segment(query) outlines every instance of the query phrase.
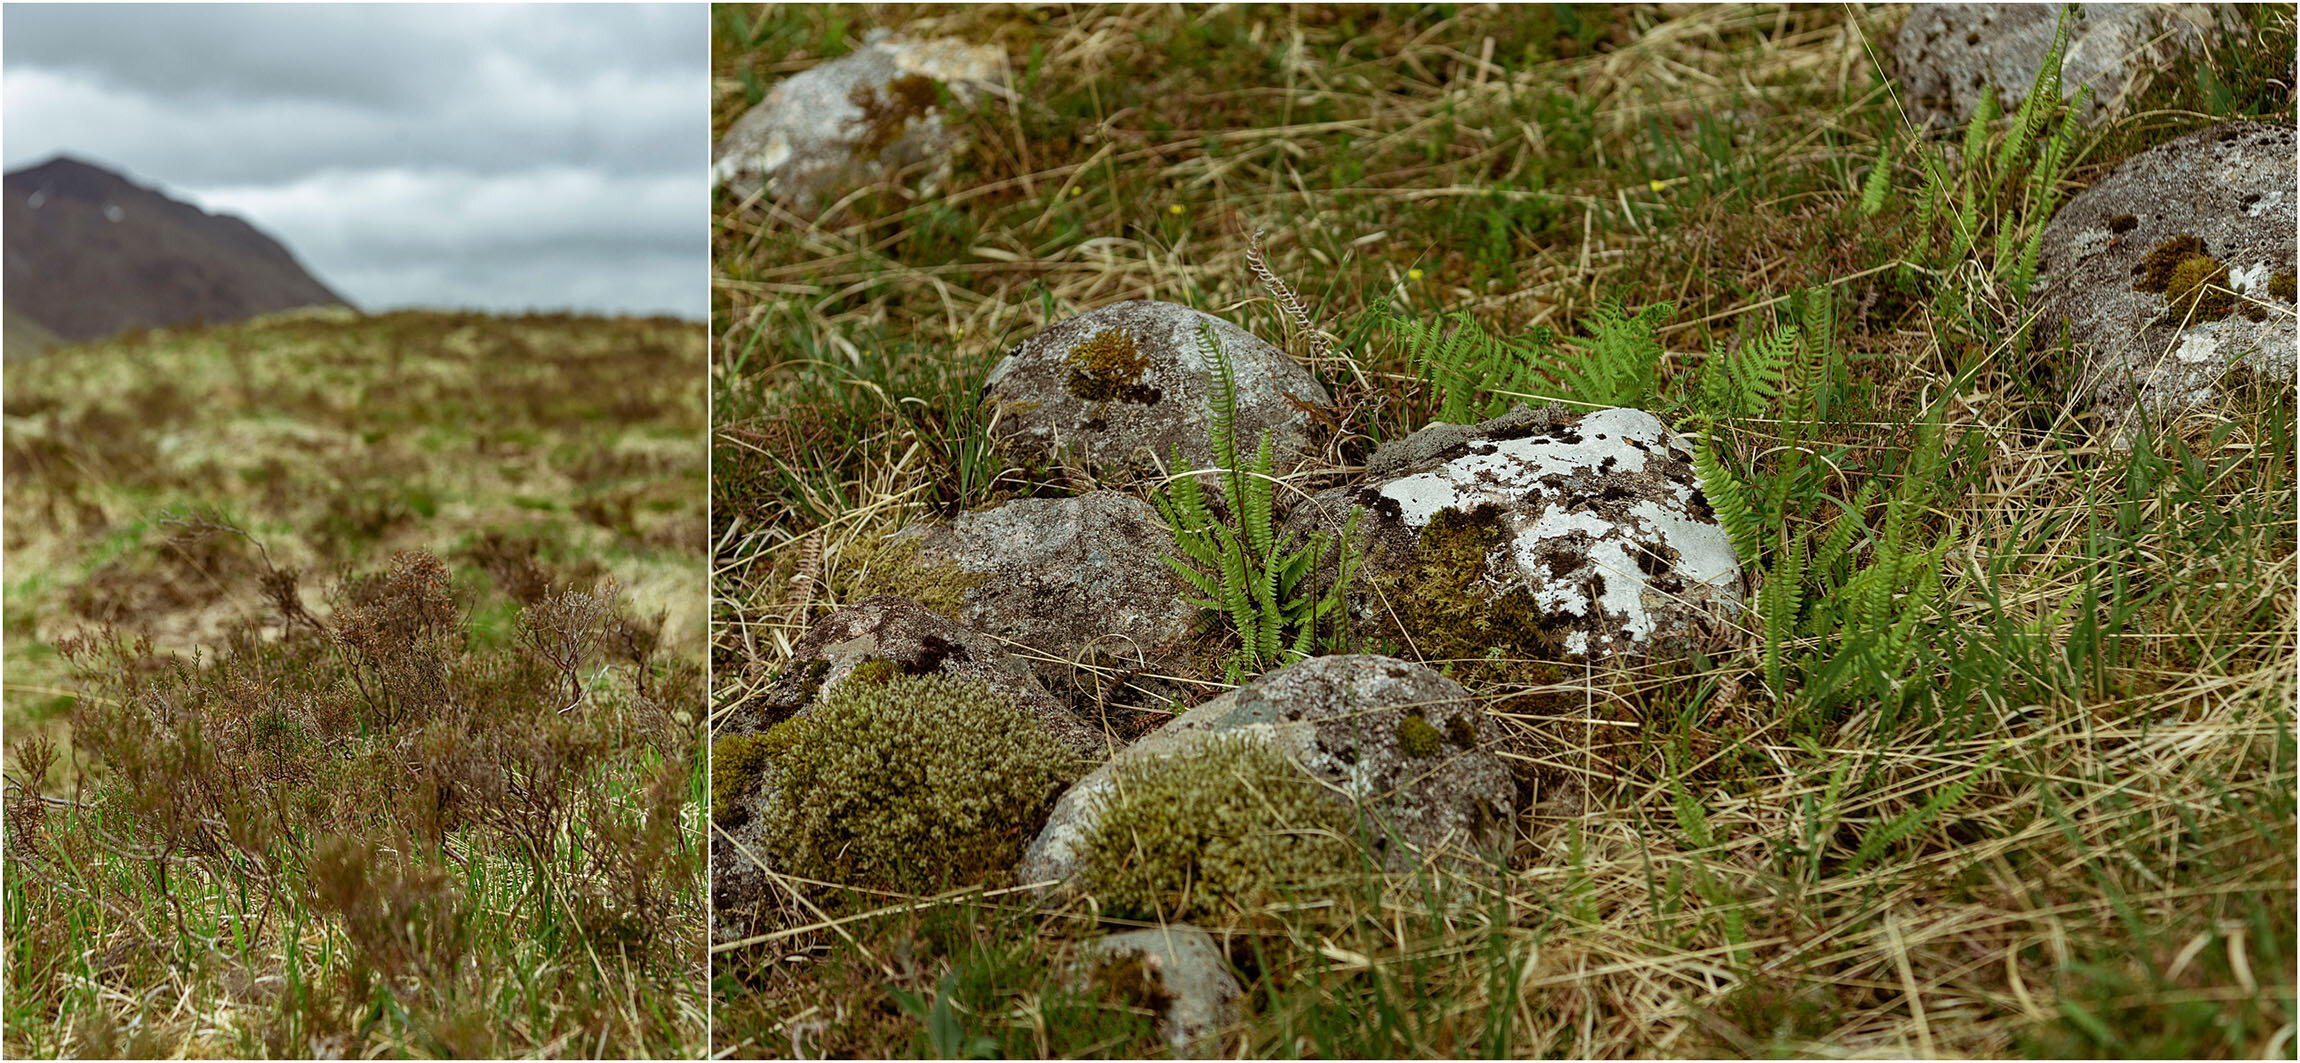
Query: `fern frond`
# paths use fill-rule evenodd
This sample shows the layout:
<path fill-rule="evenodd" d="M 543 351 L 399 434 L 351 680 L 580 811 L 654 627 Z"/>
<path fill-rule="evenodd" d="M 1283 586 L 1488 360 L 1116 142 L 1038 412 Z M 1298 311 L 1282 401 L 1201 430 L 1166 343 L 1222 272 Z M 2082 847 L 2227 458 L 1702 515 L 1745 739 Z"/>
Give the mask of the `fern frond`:
<path fill-rule="evenodd" d="M 1748 505 L 1745 489 L 1719 459 L 1711 442 L 1705 436 L 1697 444 L 1695 454 L 1695 470 L 1701 489 L 1744 564 L 1755 564 L 1761 543 L 1757 518 Z"/>
<path fill-rule="evenodd" d="M 1859 205 L 1863 216 L 1874 216 L 1881 210 L 1891 190 L 1890 175 L 1890 159 L 1892 144 L 1889 138 L 1881 147 L 1876 161 L 1864 184 Z"/>
<path fill-rule="evenodd" d="M 1986 86 L 1965 131 L 1961 154 L 1963 169 L 1969 172 L 1978 161 L 1986 144 L 1988 125 L 2000 115 L 1996 87 L 1991 84 Z"/>

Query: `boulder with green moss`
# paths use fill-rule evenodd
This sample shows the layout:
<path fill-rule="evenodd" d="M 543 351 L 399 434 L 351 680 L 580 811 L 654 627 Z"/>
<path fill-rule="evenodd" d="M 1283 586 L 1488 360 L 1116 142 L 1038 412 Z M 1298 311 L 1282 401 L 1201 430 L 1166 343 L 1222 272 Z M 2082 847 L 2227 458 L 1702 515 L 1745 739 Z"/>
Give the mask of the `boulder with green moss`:
<path fill-rule="evenodd" d="M 1557 662 L 1680 656 L 1722 632 L 1744 596 L 1739 560 L 1699 487 L 1688 444 L 1649 413 L 1624 407 L 1581 413 L 1523 407 L 1472 427 L 1439 423 L 1380 449 L 1369 460 L 1366 481 L 1317 493 L 1288 516 L 1292 529 L 1340 530 L 1353 506 L 1366 510 L 1358 545 L 1364 556 L 1349 597 L 1357 632 L 1369 645 L 1390 646 L 1479 679 L 1546 681 Z"/>
<path fill-rule="evenodd" d="M 1133 300 L 1105 306 L 1053 325 L 1021 342 L 994 367 L 986 382 L 986 401 L 995 407 L 1001 446 L 1016 461 L 1074 464 L 1104 478 L 1120 481 L 1158 471 L 1178 449 L 1184 461 L 1198 468 L 1211 463 L 1208 371 L 1212 366 L 1202 347 L 1201 326 L 1211 325 L 1233 366 L 1237 388 L 1238 440 L 1250 451 L 1265 428 L 1273 432 L 1274 465 L 1284 473 L 1313 455 L 1317 444 L 1308 407 L 1330 406 L 1332 398 L 1313 376 L 1284 352 L 1227 321 L 1178 304 L 1147 300 Z"/>
<path fill-rule="evenodd" d="M 2295 201 L 2300 180 L 2293 127 L 2233 121 L 2177 139 L 2135 156 L 2068 201 L 2044 231 L 2035 292 L 2039 347 L 2048 350 L 2065 335 L 2074 357 L 2063 382 L 2092 402 L 2119 439 L 2127 439 L 2139 411 L 2161 416 L 2212 408 L 2235 377 L 2254 375 L 2284 386 L 2295 378 L 2296 310 L 2292 293 L 2300 226 Z"/>
<path fill-rule="evenodd" d="M 1063 786 L 1093 763 L 1027 711 L 983 682 L 942 672 L 904 674 L 899 667 L 859 668 L 804 711 L 756 735 L 723 735 L 714 744 L 712 825 L 714 930 L 723 941 L 755 931 L 763 916 L 762 903 L 776 898 L 767 869 L 796 882 L 825 883 L 870 890 L 921 893 L 979 881 L 1009 868 Z"/>
<path fill-rule="evenodd" d="M 1117 696 L 1139 702 L 1157 674 L 1184 668 L 1195 610 L 1186 603 L 1163 557 L 1174 550 L 1170 532 L 1156 510 L 1136 497 L 1113 491 L 1096 491 L 1069 498 L 1017 500 L 989 509 L 917 524 L 891 537 L 881 553 L 909 550 L 912 570 L 954 573 L 948 615 L 994 637 L 1037 651 L 1030 659 L 1041 681 L 1054 691 L 1091 691 L 1090 674 L 1136 676 Z M 1179 693 L 1152 688 L 1148 694 Z"/>
<path fill-rule="evenodd" d="M 1026 882 L 1059 884 L 1093 893 L 1108 910 L 1173 918 L 1230 913 L 1365 865 L 1403 867 L 1434 853 L 1460 857 L 1499 854 L 1511 835 L 1515 797 L 1509 773 L 1490 747 L 1491 726 L 1464 688 L 1428 668 L 1383 656 L 1347 655 L 1311 659 L 1270 673 L 1193 709 L 1125 749 L 1069 789 L 1025 854 L 1016 876 Z"/>

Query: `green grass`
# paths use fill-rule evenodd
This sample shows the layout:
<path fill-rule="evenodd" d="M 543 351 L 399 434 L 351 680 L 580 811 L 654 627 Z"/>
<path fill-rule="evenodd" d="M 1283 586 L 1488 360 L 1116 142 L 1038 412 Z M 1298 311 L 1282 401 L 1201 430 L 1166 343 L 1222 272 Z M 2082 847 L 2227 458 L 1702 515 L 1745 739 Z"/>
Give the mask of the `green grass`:
<path fill-rule="evenodd" d="M 677 321 L 404 312 L 381 315 L 289 314 L 234 325 L 138 333 L 11 363 L 6 402 L 8 836 L 5 1045 L 12 1056 L 694 1056 L 703 1050 L 701 748 L 704 455 L 697 361 L 702 329 Z M 610 608 L 570 614 L 556 592 L 597 587 Z M 360 635 L 421 615 L 428 635 Z"/>
<path fill-rule="evenodd" d="M 777 79 L 851 47 L 871 24 L 1003 44 L 1021 91 L 958 116 L 974 137 L 937 197 L 881 186 L 811 227 L 720 197 L 714 231 L 715 664 L 721 708 L 773 673 L 884 533 L 922 515 L 1076 488 L 1061 477 L 985 455 L 970 382 L 1014 341 L 1051 322 L 1120 298 L 1153 297 L 1210 309 L 1307 359 L 1309 350 L 1243 263 L 1250 233 L 1347 355 L 1309 366 L 1339 401 L 1323 460 L 1289 487 L 1345 483 L 1375 443 L 1416 429 L 1443 403 L 1379 314 L 1466 313 L 1492 335 L 1588 338 L 1601 306 L 1667 305 L 1654 406 L 1711 447 L 1763 520 L 1747 570 L 1770 584 L 1727 647 L 1687 662 L 1512 683 L 1486 661 L 1443 661 L 1500 723 L 1525 807 L 1507 866 L 1432 882 L 1378 877 L 1309 905 L 1267 905 L 1213 921 L 1250 993 L 1224 1049 L 1254 1056 L 2241 1055 L 2293 1051 L 2295 941 L 2294 402 L 2285 386 L 2233 380 L 2214 406 L 2114 449 L 2023 321 L 1992 230 L 1956 257 L 1944 217 L 1919 230 L 1924 152 L 1879 66 L 1898 14 L 1838 7 L 1511 11 L 1435 4 L 1345 8 L 821 8 L 715 8 L 714 116 L 720 130 Z M 1001 1051 L 1072 1057 L 1121 1053 L 1094 1022 L 1039 1023 L 1068 953 L 1102 929 L 1081 905 L 1035 910 L 1007 895 L 964 891 L 833 928 L 794 910 L 785 939 L 716 956 L 717 1047 L 741 1054 L 952 1054 L 984 1036 Z M 2245 33 L 2152 82 L 2120 119 L 2072 138 L 2059 203 L 2130 155 L 2228 116 L 2292 122 L 2293 9 L 2258 6 Z M 1808 339 L 1778 395 L 1706 400 L 1704 368 L 1792 324 Z M 1983 220 L 2023 236 L 2047 219 L 2013 194 Z M 999 993 L 963 993 L 976 954 L 998 956 Z M 965 926 L 958 942 L 920 947 L 921 923 Z M 1860 203 L 1881 158 L 1888 183 L 1876 214 Z"/>

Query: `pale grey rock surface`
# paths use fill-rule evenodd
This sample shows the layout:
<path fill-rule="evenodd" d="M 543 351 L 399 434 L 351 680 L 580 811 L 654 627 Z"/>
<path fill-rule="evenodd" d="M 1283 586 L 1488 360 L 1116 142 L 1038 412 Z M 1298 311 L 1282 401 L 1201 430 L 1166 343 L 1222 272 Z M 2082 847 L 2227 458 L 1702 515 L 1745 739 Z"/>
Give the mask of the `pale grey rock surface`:
<path fill-rule="evenodd" d="M 1179 1058 L 1207 1058 L 1219 1053 L 1218 1032 L 1239 1020 L 1239 1001 L 1245 991 L 1221 949 L 1206 930 L 1186 924 L 1174 924 L 1107 935 L 1088 944 L 1083 953 L 1098 970 L 1109 975 L 1115 964 L 1138 963 L 1146 999 L 1137 1002 L 1159 1012 L 1159 1028 Z"/>
<path fill-rule="evenodd" d="M 1495 631 L 1489 644 L 1512 658 L 1557 659 L 1680 655 L 1737 610 L 1745 594 L 1738 558 L 1699 488 L 1690 444 L 1645 411 L 1617 407 L 1580 414 L 1522 406 L 1474 427 L 1436 424 L 1374 453 L 1364 483 L 1321 491 L 1289 515 L 1289 530 L 1339 530 L 1353 507 L 1365 509 L 1362 566 L 1352 592 L 1352 609 L 1367 636 L 1399 643 L 1428 632 L 1400 631 L 1397 610 L 1368 588 L 1369 580 L 1410 570 L 1423 555 L 1424 532 L 1440 514 L 1494 531 L 1495 546 L 1484 560 L 1476 591 L 1492 603 L 1524 595 L 1517 612 L 1539 616 L 1536 642 Z"/>
<path fill-rule="evenodd" d="M 1288 757 L 1331 790 L 1335 799 L 1365 809 L 1373 818 L 1369 832 L 1387 864 L 1403 868 L 1431 854 L 1499 853 L 1511 836 L 1516 797 L 1510 774 L 1490 747 L 1495 734 L 1474 699 L 1457 683 L 1424 666 L 1372 654 L 1316 657 L 1270 673 L 1198 706 L 1119 752 L 1064 793 L 1017 869 L 1019 882 L 1068 882 L 1073 876 L 1124 765 L 1185 753 L 1217 739 L 1261 742 Z M 1435 750 L 1418 757 L 1403 747 L 1399 731 L 1411 715 L 1442 736 Z"/>
<path fill-rule="evenodd" d="M 1915 121 L 1960 128 L 1977 108 L 1985 87 L 1995 85 L 2003 112 L 2012 113 L 2025 98 L 2055 36 L 2059 4 L 1992 3 L 1914 5 L 1892 44 L 1898 78 Z M 2204 47 L 2232 27 L 2234 4 L 2080 4 L 2063 65 L 2063 97 L 2073 97 L 2083 85 L 2093 90 L 2083 120 L 2092 123 L 2118 112 L 2123 101 L 2179 56 Z"/>
<path fill-rule="evenodd" d="M 1174 575 L 1161 558 L 1174 549 L 1170 532 L 1155 508 L 1133 496 L 1113 491 L 1095 491 L 1068 498 L 1015 500 L 990 509 L 910 526 L 887 540 L 891 549 L 914 543 L 918 563 L 953 566 L 974 579 L 962 593 L 956 618 L 972 628 L 1037 651 L 1029 660 L 1043 682 L 1058 690 L 1079 686 L 1081 667 L 1101 661 L 1106 667 L 1170 671 L 1183 665 L 1195 610 L 1183 601 Z"/>
<path fill-rule="evenodd" d="M 1200 323 L 1211 323 L 1233 366 L 1237 388 L 1239 447 L 1250 456 L 1264 429 L 1273 430 L 1274 467 L 1285 473 L 1313 452 L 1312 417 L 1295 402 L 1328 407 L 1332 398 L 1310 373 L 1277 348 L 1224 320 L 1178 304 L 1134 299 L 1102 307 L 1054 325 L 1018 344 L 992 371 L 986 381 L 986 400 L 998 410 L 998 433 L 1011 454 L 1055 461 L 1076 461 L 1112 478 L 1149 473 L 1168 463 L 1177 446 L 1184 462 L 1201 468 L 1210 464 L 1208 360 L 1201 346 Z M 1091 397 L 1098 390 L 1079 375 L 1091 360 L 1094 341 L 1108 333 L 1131 344 L 1141 367 L 1107 381 L 1106 397 Z"/>
<path fill-rule="evenodd" d="M 2234 121 L 2171 141 L 2127 160 L 2095 185 L 2070 199 L 2045 229 L 2034 293 L 2040 347 L 2058 341 L 2063 323 L 2080 365 L 2075 384 L 2123 438 L 2136 410 L 2165 414 L 2210 402 L 2228 369 L 2240 365 L 2273 380 L 2289 383 L 2295 376 L 2295 310 L 2292 298 L 2268 293 L 2271 277 L 2296 270 L 2296 186 L 2300 186 L 2294 128 Z M 2185 233 L 2202 239 L 2207 254 L 2227 266 L 2235 311 L 2215 320 L 2176 318 L 2162 293 L 2134 289 L 2141 262 L 2152 250 Z"/>
<path fill-rule="evenodd" d="M 814 216 L 856 188 L 921 166 L 939 171 L 960 142 L 937 103 L 943 93 L 964 104 L 1003 84 L 1004 54 L 998 47 L 948 39 L 909 41 L 875 32 L 861 48 L 785 79 L 731 125 L 713 151 L 713 182 L 745 197 L 764 189 L 803 216 Z"/>

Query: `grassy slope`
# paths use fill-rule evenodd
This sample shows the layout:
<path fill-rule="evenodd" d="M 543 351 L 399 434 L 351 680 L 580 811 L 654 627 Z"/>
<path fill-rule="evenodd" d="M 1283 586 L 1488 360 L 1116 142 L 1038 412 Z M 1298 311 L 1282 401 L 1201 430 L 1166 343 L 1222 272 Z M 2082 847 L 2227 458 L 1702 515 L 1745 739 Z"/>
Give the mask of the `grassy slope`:
<path fill-rule="evenodd" d="M 673 320 L 403 312 L 363 318 L 344 312 L 291 313 L 235 325 L 135 334 L 11 364 L 6 393 L 6 711 L 15 781 L 27 740 L 45 735 L 66 752 L 40 783 L 51 797 L 95 798 L 107 766 L 74 750 L 74 695 L 89 690 L 57 654 L 59 640 L 108 625 L 151 636 L 161 653 L 220 652 L 226 634 L 247 623 L 269 644 L 295 634 L 257 585 L 264 561 L 301 572 L 304 603 L 324 620 L 341 610 L 340 578 L 377 569 L 397 551 L 426 550 L 445 558 L 477 648 L 491 652 L 515 638 L 517 609 L 487 572 L 489 562 L 532 553 L 547 570 L 586 586 L 611 574 L 635 614 L 664 616 L 657 668 L 700 665 L 704 478 L 699 326 Z M 10 1052 L 300 1053 L 330 1027 L 281 1002 L 281 965 L 310 985 L 340 975 L 348 939 L 314 913 L 271 913 L 242 926 L 216 914 L 208 951 L 152 949 L 149 928 L 168 924 L 146 862 L 87 847 L 53 853 L 69 871 L 50 878 L 12 871 Z M 475 840 L 460 867 L 468 894 L 501 921 L 480 947 L 490 972 L 468 994 L 497 1003 L 457 1019 L 452 1009 L 358 1028 L 361 1042 L 419 1052 L 591 1053 L 620 1044 L 644 1054 L 680 1054 L 702 1044 L 703 1021 L 677 974 L 612 964 L 616 977 L 538 951 L 516 870 Z M 690 760 L 690 737 L 631 734 L 634 746 L 603 763 L 584 790 L 626 804 L 651 774 Z M 178 887 L 223 910 L 233 878 L 179 867 Z M 125 905 L 102 910 L 70 899 L 73 884 L 109 883 Z M 209 517 L 243 528 L 263 550 L 230 535 L 201 535 L 172 518 Z M 664 925 L 665 957 L 691 949 L 699 915 Z M 60 822 L 68 808 L 49 820 L 53 837 L 97 823 L 141 844 L 134 821 Z M 600 995 L 619 1000 L 628 1014 L 599 1013 Z M 86 955 L 128 958 L 87 968 Z"/>
<path fill-rule="evenodd" d="M 1469 311 L 1498 334 L 1539 323 L 1570 330 L 1601 300 L 1671 303 L 1665 394 L 1680 394 L 1710 345 L 1773 324 L 1800 287 L 1832 287 L 1852 368 L 1851 401 L 1825 429 L 1842 499 L 1864 478 L 1894 483 L 1922 406 L 1958 381 L 1946 414 L 1952 488 L 1919 517 L 1918 539 L 1949 542 L 1921 669 L 1892 695 L 1814 706 L 1796 685 L 1776 701 L 1755 648 L 1687 675 L 1627 674 L 1532 702 L 1490 689 L 1533 803 L 1508 875 L 1426 896 L 1415 882 L 1366 883 L 1315 914 L 1240 913 L 1231 956 L 1253 981 L 1251 1013 L 1231 1046 L 1254 1055 L 2241 1054 L 2289 1050 L 2294 1008 L 2293 417 L 2288 393 L 2249 390 L 2129 459 L 2095 438 L 2048 355 L 2022 356 L 2002 337 L 2016 305 L 1982 267 L 1948 277 L 1974 313 L 1945 316 L 1932 287 L 1895 278 L 1911 247 L 1919 160 L 1881 59 L 1896 14 L 1838 8 L 1517 9 L 724 8 L 715 15 L 715 121 L 721 130 L 774 79 L 843 51 L 871 25 L 1003 43 L 1023 91 L 968 118 L 975 142 L 940 197 L 876 190 L 818 226 L 722 200 L 716 238 L 715 477 L 719 692 L 737 698 L 835 598 L 851 548 L 930 509 L 1053 487 L 998 479 L 971 458 L 970 383 L 1011 341 L 1048 322 L 1120 298 L 1153 297 L 1204 306 L 1273 339 L 1291 335 L 1243 265 L 1246 233 L 1269 228 L 1272 264 L 1338 334 L 1370 306 Z M 1154 1051 L 1125 998 L 1076 1000 L 1052 977 L 1092 920 L 966 895 L 827 932 L 799 920 L 772 952 L 723 958 L 717 1044 L 748 1053 L 947 1054 L 982 1036 L 1014 1055 Z M 2142 149 L 2232 114 L 2292 121 L 2292 12 L 2276 6 L 2205 62 L 2159 76 L 2125 119 L 2080 140 L 2068 192 Z M 1316 366 L 1348 411 L 1330 455 L 1338 466 L 1418 424 L 1428 402 L 1380 342 L 1352 342 L 1357 364 Z M 1884 151 L 1897 192 L 1875 219 L 1858 211 L 1859 184 Z M 1737 423 L 1730 439 L 1751 456 L 1785 442 L 1765 422 Z"/>

